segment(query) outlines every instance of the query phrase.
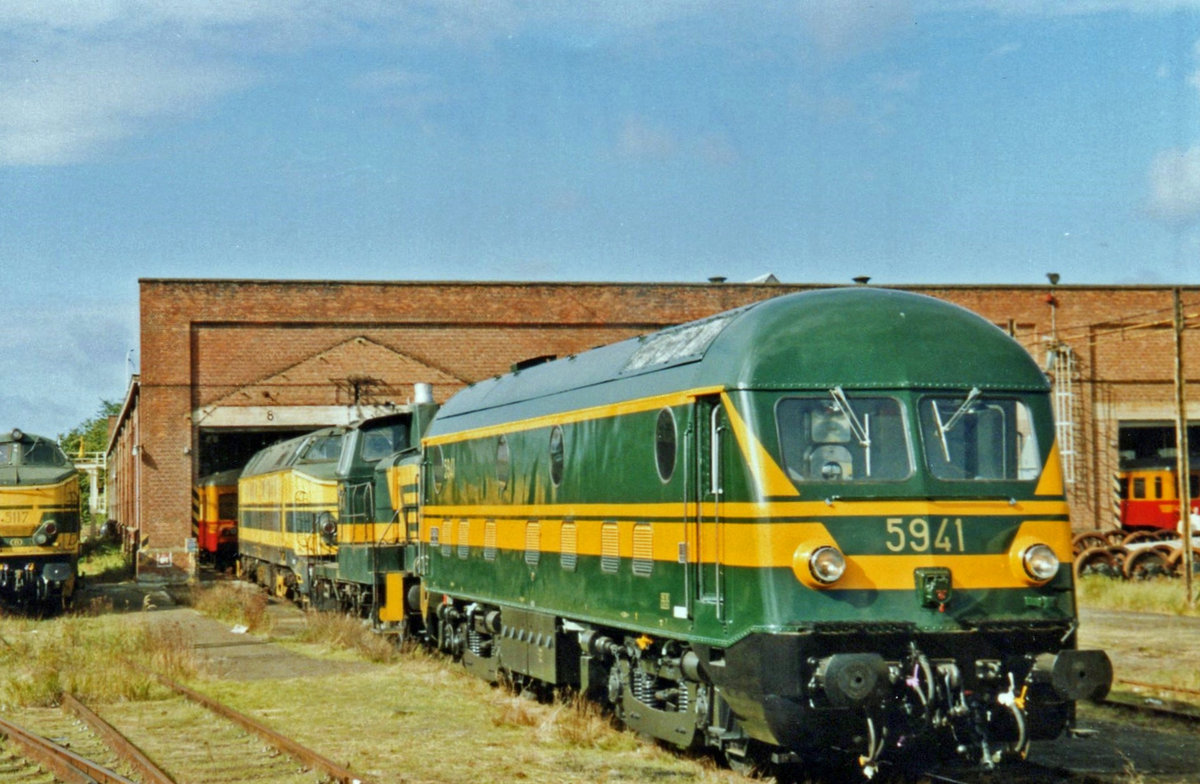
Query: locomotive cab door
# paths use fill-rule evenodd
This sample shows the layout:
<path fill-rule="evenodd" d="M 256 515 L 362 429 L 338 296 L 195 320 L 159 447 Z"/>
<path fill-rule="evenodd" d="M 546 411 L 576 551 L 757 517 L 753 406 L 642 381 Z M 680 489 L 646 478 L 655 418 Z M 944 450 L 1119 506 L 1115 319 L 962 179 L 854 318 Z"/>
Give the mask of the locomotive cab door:
<path fill-rule="evenodd" d="M 724 590 L 724 576 L 722 566 L 724 530 L 723 520 L 725 455 L 729 432 L 727 416 L 718 396 L 709 396 L 696 400 L 693 425 L 696 435 L 695 462 L 696 466 L 694 534 L 692 540 L 695 544 L 693 560 L 695 579 L 694 595 L 696 603 L 695 615 L 707 617 L 718 622 L 725 621 Z"/>

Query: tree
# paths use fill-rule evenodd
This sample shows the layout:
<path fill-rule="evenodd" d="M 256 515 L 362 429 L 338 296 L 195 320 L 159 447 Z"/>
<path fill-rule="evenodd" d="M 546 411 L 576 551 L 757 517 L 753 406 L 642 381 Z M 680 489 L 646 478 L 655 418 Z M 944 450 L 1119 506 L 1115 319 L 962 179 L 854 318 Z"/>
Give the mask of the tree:
<path fill-rule="evenodd" d="M 64 434 L 59 434 L 58 441 L 69 458 L 78 459 L 88 453 L 102 452 L 106 449 L 108 440 L 108 417 L 118 414 L 121 408 L 121 403 L 117 401 L 102 400 L 95 416 L 91 417 Z M 105 518 L 105 514 L 102 510 L 94 521 L 90 512 L 90 489 L 89 482 L 81 481 L 82 518 L 80 523 L 85 527 L 102 522 Z M 102 472 L 99 478 L 102 487 L 107 478 Z"/>

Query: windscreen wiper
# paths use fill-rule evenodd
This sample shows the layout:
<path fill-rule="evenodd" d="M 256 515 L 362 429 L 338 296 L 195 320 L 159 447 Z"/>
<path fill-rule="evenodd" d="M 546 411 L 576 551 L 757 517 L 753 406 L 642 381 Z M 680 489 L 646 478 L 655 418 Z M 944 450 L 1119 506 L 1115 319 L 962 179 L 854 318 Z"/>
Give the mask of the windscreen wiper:
<path fill-rule="evenodd" d="M 943 424 L 941 414 L 937 401 L 931 401 L 944 457 L 947 462 L 951 461 L 946 434 L 952 430 L 970 409 L 972 403 L 981 393 L 978 387 L 972 387 L 965 399 L 948 421 Z"/>

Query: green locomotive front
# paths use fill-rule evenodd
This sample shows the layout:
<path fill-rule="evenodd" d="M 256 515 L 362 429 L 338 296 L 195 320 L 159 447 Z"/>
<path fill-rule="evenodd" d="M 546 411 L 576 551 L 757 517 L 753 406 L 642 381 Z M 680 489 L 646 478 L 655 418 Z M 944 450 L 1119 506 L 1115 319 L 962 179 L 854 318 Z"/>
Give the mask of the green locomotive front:
<path fill-rule="evenodd" d="M 318 608 L 343 610 L 370 621 L 375 629 L 400 636 L 408 632 L 410 618 L 419 621 L 419 593 L 413 572 L 416 544 L 416 525 L 419 503 L 420 436 L 437 410 L 427 385 L 418 386 L 418 402 L 398 408 L 394 413 L 368 418 L 346 429 L 335 475 L 337 483 L 337 521 L 330 538 L 337 546 L 336 559 L 313 565 L 312 598 Z"/>
<path fill-rule="evenodd" d="M 0 600 L 20 607 L 34 609 L 58 609 L 71 600 L 76 585 L 80 526 L 80 490 L 77 470 L 55 441 L 15 429 L 0 435 Z"/>
<path fill-rule="evenodd" d="M 1024 754 L 1031 739 L 1056 737 L 1072 720 L 1074 701 L 1104 694 L 1112 669 L 1102 651 L 1076 651 L 1070 529 L 1045 378 L 1022 348 L 996 327 L 957 306 L 909 293 L 859 288 L 790 295 L 500 377 L 460 392 L 443 407 L 427 436 L 421 568 L 429 598 L 428 623 L 438 641 L 478 674 L 577 687 L 611 704 L 630 727 L 681 745 L 718 747 L 732 759 L 789 764 L 835 749 L 857 758 L 868 774 L 885 755 L 954 751 L 992 765 L 1007 754 Z"/>

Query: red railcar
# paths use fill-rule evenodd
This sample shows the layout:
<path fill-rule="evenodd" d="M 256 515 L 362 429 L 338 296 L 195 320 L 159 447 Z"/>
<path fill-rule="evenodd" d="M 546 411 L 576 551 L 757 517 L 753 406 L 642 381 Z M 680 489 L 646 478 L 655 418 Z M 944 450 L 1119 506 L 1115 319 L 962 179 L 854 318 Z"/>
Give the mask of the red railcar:
<path fill-rule="evenodd" d="M 230 469 L 201 478 L 193 489 L 193 532 L 198 542 L 198 552 L 201 560 L 218 565 L 232 564 L 237 558 L 238 478 L 242 469 Z"/>
<path fill-rule="evenodd" d="M 1131 467 L 1118 473 L 1119 513 L 1122 527 L 1128 530 L 1178 530 L 1180 508 L 1180 495 L 1176 467 L 1162 463 L 1148 466 Z M 1200 470 L 1191 471 L 1189 485 L 1192 514 L 1200 513 Z"/>

